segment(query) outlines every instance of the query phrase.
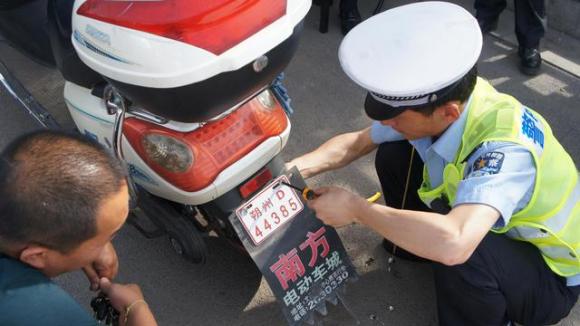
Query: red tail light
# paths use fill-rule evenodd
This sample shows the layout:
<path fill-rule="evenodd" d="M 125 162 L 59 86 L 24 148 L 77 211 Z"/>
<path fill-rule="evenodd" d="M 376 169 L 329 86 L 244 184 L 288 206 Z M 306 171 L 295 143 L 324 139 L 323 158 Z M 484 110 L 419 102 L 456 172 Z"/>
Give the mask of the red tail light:
<path fill-rule="evenodd" d="M 265 169 L 243 185 L 239 189 L 241 197 L 244 199 L 248 197 L 259 189 L 269 181 L 271 180 L 273 175 L 269 169 Z"/>
<path fill-rule="evenodd" d="M 170 183 L 183 190 L 190 192 L 201 190 L 211 184 L 223 170 L 247 154 L 268 138 L 281 134 L 287 127 L 288 122 L 284 111 L 277 101 L 272 109 L 264 107 L 256 97 L 240 108 L 220 120 L 210 122 L 202 127 L 187 133 L 179 132 L 154 124 L 134 118 L 127 119 L 124 126 L 124 134 L 142 159 L 157 173 Z M 173 138 L 176 147 L 183 151 L 185 145 L 193 152 L 192 158 L 186 157 L 188 164 L 171 163 L 171 166 L 163 166 L 159 164 L 159 160 L 151 155 L 152 149 L 143 142 L 152 135 L 157 135 Z M 175 155 L 169 156 L 170 162 L 175 162 Z M 183 170 L 188 166 L 187 170 Z"/>
<path fill-rule="evenodd" d="M 157 35 L 193 45 L 218 55 L 231 48 L 281 17 L 286 13 L 286 0 L 178 0 L 144 1 L 88 0 L 78 8 L 77 14 L 101 21 Z"/>

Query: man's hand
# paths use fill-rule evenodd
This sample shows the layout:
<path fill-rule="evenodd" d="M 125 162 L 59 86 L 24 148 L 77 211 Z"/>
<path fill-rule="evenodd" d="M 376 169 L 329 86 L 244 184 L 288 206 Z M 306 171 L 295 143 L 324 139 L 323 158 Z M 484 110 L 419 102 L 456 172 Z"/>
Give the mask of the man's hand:
<path fill-rule="evenodd" d="M 117 311 L 122 312 L 132 303 L 138 300 L 143 300 L 144 298 L 143 294 L 139 286 L 135 284 L 121 284 L 113 283 L 107 278 L 101 278 L 99 281 L 99 286 L 102 292 L 105 293 L 110 300 L 112 305 Z"/>
<path fill-rule="evenodd" d="M 108 278 L 101 278 L 99 284 L 101 290 L 109 299 L 114 309 L 120 312 L 119 326 L 157 326 L 155 319 L 148 305 L 144 300 L 143 294 L 139 286 L 135 284 L 120 284 L 112 283 Z"/>
<path fill-rule="evenodd" d="M 83 270 L 87 277 L 90 283 L 90 289 L 94 291 L 98 290 L 100 287 L 99 282 L 100 278 L 105 277 L 109 279 L 113 279 L 117 275 L 118 269 L 118 258 L 115 249 L 110 241 L 103 249 L 97 259 L 87 266 L 83 267 Z"/>
<path fill-rule="evenodd" d="M 324 187 L 313 190 L 318 197 L 308 201 L 308 206 L 315 211 L 317 217 L 326 224 L 335 227 L 339 227 L 351 224 L 358 221 L 356 219 L 356 214 L 359 210 L 360 204 L 368 204 L 365 199 L 347 190 L 337 187 Z"/>

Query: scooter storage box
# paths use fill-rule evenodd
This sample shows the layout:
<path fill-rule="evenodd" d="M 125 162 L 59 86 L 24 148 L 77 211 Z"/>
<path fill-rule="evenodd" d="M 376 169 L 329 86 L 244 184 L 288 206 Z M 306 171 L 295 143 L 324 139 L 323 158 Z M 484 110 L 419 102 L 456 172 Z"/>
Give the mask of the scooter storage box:
<path fill-rule="evenodd" d="M 138 1 L 76 0 L 73 10 L 73 45 L 82 61 L 101 74 L 135 105 L 150 112 L 172 120 L 187 122 L 197 122 L 206 121 L 238 105 L 267 86 L 287 65 L 295 52 L 302 27 L 301 23 L 310 6 L 310 0 L 216 0 L 194 1 L 188 0 Z"/>
<path fill-rule="evenodd" d="M 295 33 L 288 39 L 267 53 L 268 65 L 262 71 L 256 72 L 253 61 L 237 70 L 226 72 L 196 83 L 174 88 L 155 88 L 139 86 L 121 82 L 110 78 L 106 78 L 136 105 L 142 107 L 148 111 L 172 120 L 187 122 L 195 122 L 206 121 L 235 106 L 267 86 L 281 72 L 286 68 L 297 48 L 299 29 L 298 27 Z"/>

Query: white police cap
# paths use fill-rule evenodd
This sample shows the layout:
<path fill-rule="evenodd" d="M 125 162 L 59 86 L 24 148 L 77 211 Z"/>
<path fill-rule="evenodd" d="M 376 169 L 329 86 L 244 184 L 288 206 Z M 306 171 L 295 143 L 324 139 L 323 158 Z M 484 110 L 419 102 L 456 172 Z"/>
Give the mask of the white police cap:
<path fill-rule="evenodd" d="M 457 5 L 446 2 L 430 1 L 414 3 L 394 8 L 374 16 L 359 24 L 346 35 L 341 44 L 339 51 L 339 57 L 342 68 L 353 81 L 369 91 L 365 103 L 365 110 L 370 117 L 376 120 L 387 120 L 409 108 L 425 106 L 449 92 L 476 64 L 482 48 L 482 35 L 476 20 L 469 12 Z"/>

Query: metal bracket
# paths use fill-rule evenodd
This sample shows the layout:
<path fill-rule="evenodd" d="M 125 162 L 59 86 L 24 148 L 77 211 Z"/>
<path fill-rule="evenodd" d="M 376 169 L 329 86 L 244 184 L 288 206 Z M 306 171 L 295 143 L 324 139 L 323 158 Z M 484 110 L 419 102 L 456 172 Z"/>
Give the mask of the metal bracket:
<path fill-rule="evenodd" d="M 113 149 L 115 154 L 118 159 L 124 162 L 125 161 L 122 149 L 123 129 L 126 111 L 126 103 L 123 97 L 112 87 L 105 91 L 104 100 L 109 114 L 115 114 L 115 118 L 113 132 Z M 130 207 L 134 208 L 138 206 L 138 195 L 137 190 L 131 175 L 127 175 L 127 180 L 130 197 Z"/>

